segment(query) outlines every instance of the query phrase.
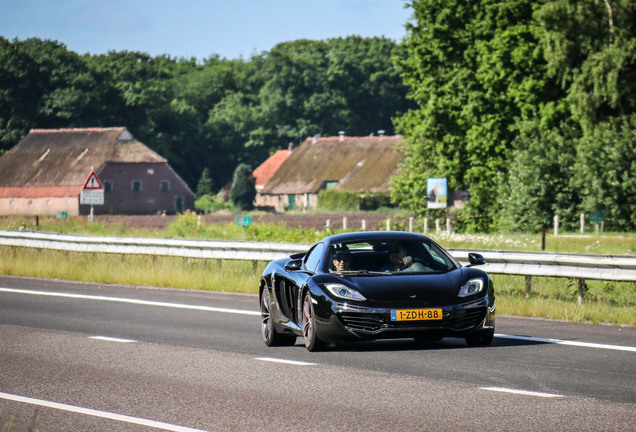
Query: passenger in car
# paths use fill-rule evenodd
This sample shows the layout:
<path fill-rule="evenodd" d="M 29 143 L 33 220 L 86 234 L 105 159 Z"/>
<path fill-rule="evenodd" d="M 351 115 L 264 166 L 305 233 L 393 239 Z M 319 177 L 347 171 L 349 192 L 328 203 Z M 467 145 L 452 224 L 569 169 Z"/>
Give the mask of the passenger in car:
<path fill-rule="evenodd" d="M 380 269 L 381 272 L 396 272 L 400 271 L 413 272 L 420 272 L 426 270 L 426 266 L 419 259 L 417 260 L 413 258 L 412 254 L 410 254 L 407 245 L 400 243 L 397 243 L 388 245 L 388 248 L 390 263 Z"/>

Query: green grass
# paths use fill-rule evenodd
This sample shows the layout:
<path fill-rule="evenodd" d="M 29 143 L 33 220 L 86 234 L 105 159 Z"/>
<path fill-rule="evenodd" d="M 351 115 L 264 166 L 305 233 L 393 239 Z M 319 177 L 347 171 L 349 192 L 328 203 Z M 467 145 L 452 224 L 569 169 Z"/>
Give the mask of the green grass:
<path fill-rule="evenodd" d="M 0 274 L 109 283 L 248 293 L 257 293 L 259 276 L 266 264 L 262 262 L 219 260 L 132 255 L 80 253 L 0 246 Z M 526 298 L 525 276 L 491 275 L 495 284 L 498 314 L 548 318 L 583 323 L 608 323 L 614 325 L 636 325 L 636 283 L 587 280 L 584 304 L 578 305 L 578 281 L 573 279 L 536 277 L 532 278 L 532 294 Z M 101 236 L 153 237 L 241 240 L 243 236 L 242 228 L 234 224 L 220 225 L 199 224 L 197 216 L 191 214 L 180 217 L 165 230 L 131 229 L 88 222 L 85 216 L 63 220 L 41 217 L 39 231 Z M 608 254 L 616 255 L 633 254 L 636 249 L 636 234 L 605 234 L 601 236 L 547 236 L 546 252 Z M 523 235 L 471 235 L 440 232 L 431 234 L 434 239 L 450 249 L 541 251 L 541 234 Z M 246 240 L 313 243 L 327 233 L 304 229 L 289 229 L 284 224 L 252 225 L 246 232 Z M 35 230 L 34 218 L 13 217 L 0 220 L 0 229 L 19 230 Z"/>
<path fill-rule="evenodd" d="M 257 293 L 259 277 L 267 263 L 258 262 L 255 267 L 252 261 L 238 261 L 135 255 L 86 253 L 0 246 L 0 274 L 8 275 L 83 281 L 102 283 L 181 288 L 188 289 L 251 293 Z"/>

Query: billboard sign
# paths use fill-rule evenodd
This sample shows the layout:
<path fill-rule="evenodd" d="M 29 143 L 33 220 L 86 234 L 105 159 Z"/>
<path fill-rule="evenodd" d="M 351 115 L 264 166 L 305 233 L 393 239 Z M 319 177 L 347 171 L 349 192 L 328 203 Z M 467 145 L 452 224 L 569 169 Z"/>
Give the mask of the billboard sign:
<path fill-rule="evenodd" d="M 427 208 L 432 209 L 446 208 L 448 199 L 447 178 L 427 178 Z"/>

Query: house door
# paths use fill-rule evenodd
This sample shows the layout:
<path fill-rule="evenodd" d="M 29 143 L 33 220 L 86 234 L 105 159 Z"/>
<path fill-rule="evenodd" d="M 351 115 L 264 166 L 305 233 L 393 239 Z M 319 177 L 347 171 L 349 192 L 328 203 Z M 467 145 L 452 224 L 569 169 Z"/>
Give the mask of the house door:
<path fill-rule="evenodd" d="M 184 208 L 184 198 L 181 196 L 176 196 L 175 199 L 175 212 L 178 213 L 182 213 Z"/>
<path fill-rule="evenodd" d="M 288 195 L 288 210 L 293 210 L 296 208 L 295 201 L 296 196 L 292 194 Z"/>

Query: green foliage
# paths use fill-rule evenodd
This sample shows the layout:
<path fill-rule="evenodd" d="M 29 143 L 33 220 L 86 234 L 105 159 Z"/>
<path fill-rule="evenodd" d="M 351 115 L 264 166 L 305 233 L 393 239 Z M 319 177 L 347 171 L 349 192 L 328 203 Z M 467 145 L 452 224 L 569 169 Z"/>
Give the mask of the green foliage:
<path fill-rule="evenodd" d="M 255 179 L 252 174 L 252 168 L 245 164 L 239 164 L 234 173 L 232 187 L 230 190 L 230 199 L 235 207 L 241 210 L 250 210 L 254 208 L 254 200 L 256 195 L 255 184 Z"/>
<path fill-rule="evenodd" d="M 578 222 L 579 198 L 579 188 L 575 188 L 571 183 L 576 154 L 578 136 L 576 131 L 564 125 L 562 127 L 549 130 L 525 130 L 517 141 L 517 148 L 514 152 L 507 176 L 500 176 L 499 192 L 502 200 L 502 216 L 498 223 L 504 231 L 537 232 L 542 228 L 552 226 L 554 215 L 559 215 L 562 227 L 566 229 L 573 229 Z"/>
<path fill-rule="evenodd" d="M 311 229 L 297 228 L 291 229 L 283 222 L 278 224 L 254 224 L 246 228 L 246 239 L 252 241 L 262 241 L 267 242 L 272 241 L 298 243 L 312 244 L 324 237 L 324 233 Z"/>
<path fill-rule="evenodd" d="M 359 209 L 361 200 L 360 196 L 358 193 L 346 191 L 341 191 L 332 189 L 330 190 L 323 190 L 319 192 L 317 207 L 320 209 L 330 211 L 354 211 Z"/>
<path fill-rule="evenodd" d="M 391 59 L 402 52 L 395 42 L 386 38 L 365 38 L 351 36 L 324 41 L 303 40 L 283 43 L 249 59 L 228 60 L 213 56 L 207 59 L 173 59 L 166 56 L 153 57 L 145 53 L 124 51 L 98 55 L 78 55 L 59 42 L 35 39 L 10 41 L 0 38 L 0 154 L 13 146 L 33 128 L 125 126 L 140 140 L 164 156 L 194 190 L 206 167 L 214 185 L 227 185 L 239 163 L 258 166 L 274 151 L 298 143 L 315 134 L 335 135 L 342 129 L 350 135 L 366 135 L 379 129 L 393 133 L 391 117 L 411 105 L 405 97 L 406 89 Z"/>
<path fill-rule="evenodd" d="M 201 220 L 200 215 L 190 211 L 186 211 L 185 213 L 178 215 L 177 220 L 171 223 L 168 228 L 167 231 L 168 236 L 180 238 L 195 237 L 201 230 Z"/>
<path fill-rule="evenodd" d="M 396 120 L 397 129 L 407 137 L 406 159 L 401 171 L 393 181 L 392 201 L 418 215 L 426 213 L 425 189 L 427 177 L 447 177 L 450 189 L 470 191 L 470 203 L 458 215 L 464 229 L 486 231 L 496 228 L 532 229 L 547 224 L 556 213 L 571 225 L 578 221 L 578 213 L 592 206 L 612 209 L 614 227 L 634 230 L 633 208 L 624 192 L 633 187 L 629 128 L 633 128 L 631 117 L 636 111 L 636 40 L 633 30 L 636 11 L 631 0 L 608 2 L 558 0 L 535 2 L 523 0 L 494 1 L 482 0 L 473 2 L 421 0 L 412 2 L 415 20 L 407 26 L 408 33 L 404 43 L 408 57 L 398 63 L 417 107 Z M 617 154 L 627 154 L 627 161 L 618 164 Z"/>
<path fill-rule="evenodd" d="M 203 197 L 205 195 L 212 195 L 212 187 L 213 183 L 210 177 L 208 168 L 207 167 L 203 169 L 201 176 L 197 185 L 196 197 L 199 198 Z"/>
<path fill-rule="evenodd" d="M 573 168 L 574 175 L 572 182 L 582 195 L 581 211 L 587 212 L 594 211 L 602 211 L 606 214 L 605 225 L 608 229 L 622 231 L 630 231 L 636 229 L 636 112 L 630 115 L 598 124 L 583 137 L 579 142 L 577 158 Z"/>
<path fill-rule="evenodd" d="M 226 191 L 222 190 L 215 195 L 206 194 L 195 200 L 195 208 L 207 214 L 215 213 L 221 210 L 232 210 L 232 203 L 225 201 L 225 192 Z"/>
<path fill-rule="evenodd" d="M 387 208 L 394 207 L 390 200 L 390 195 L 387 193 L 383 193 L 379 192 L 377 193 L 371 193 L 361 197 L 360 200 L 359 209 L 362 211 L 370 211 L 377 210 L 381 208 Z"/>

